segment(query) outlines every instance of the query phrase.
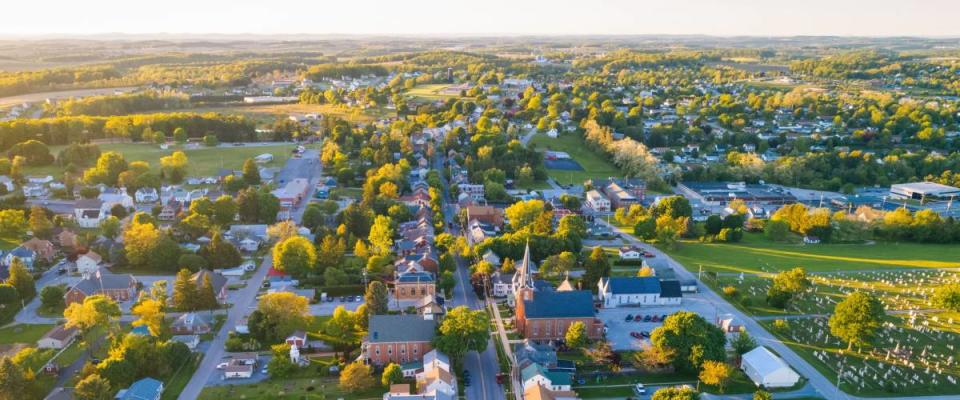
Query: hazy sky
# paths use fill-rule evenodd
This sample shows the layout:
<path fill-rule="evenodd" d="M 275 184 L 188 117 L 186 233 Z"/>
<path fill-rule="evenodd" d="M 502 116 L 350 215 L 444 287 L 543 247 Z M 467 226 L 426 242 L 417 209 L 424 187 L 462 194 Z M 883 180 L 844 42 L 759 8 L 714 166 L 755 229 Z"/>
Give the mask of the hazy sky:
<path fill-rule="evenodd" d="M 10 0 L 2 6 L 4 16 L 0 28 L 1 34 L 92 33 L 239 33 L 272 34 L 290 33 L 345 34 L 691 34 L 774 36 L 799 35 L 929 36 L 960 36 L 960 0 L 583 0 L 270 0 Z"/>

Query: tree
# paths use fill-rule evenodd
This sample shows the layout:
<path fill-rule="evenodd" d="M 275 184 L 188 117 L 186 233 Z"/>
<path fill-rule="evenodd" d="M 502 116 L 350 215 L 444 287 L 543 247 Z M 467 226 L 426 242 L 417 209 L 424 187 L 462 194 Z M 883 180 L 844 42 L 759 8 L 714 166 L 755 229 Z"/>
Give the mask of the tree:
<path fill-rule="evenodd" d="M 0 286 L 0 305 L 11 305 L 15 303 L 19 303 L 20 299 L 19 293 L 15 287 L 9 284 L 3 283 Z"/>
<path fill-rule="evenodd" d="M 114 398 L 112 389 L 109 382 L 97 374 L 91 374 L 78 382 L 74 389 L 74 398 L 78 400 L 110 400 Z"/>
<path fill-rule="evenodd" d="M 280 208 L 280 204 L 279 199 L 268 190 L 262 188 L 257 194 L 257 198 L 256 203 L 258 207 L 257 220 L 261 223 L 269 223 L 275 221 Z"/>
<path fill-rule="evenodd" d="M 17 400 L 27 398 L 35 391 L 34 382 L 32 375 L 29 371 L 26 371 L 9 357 L 4 356 L 0 361 L 0 400 Z"/>
<path fill-rule="evenodd" d="M 82 332 L 86 333 L 95 327 L 107 327 L 115 323 L 121 314 L 120 307 L 115 301 L 108 297 L 101 295 L 95 295 L 84 298 L 84 302 L 72 303 L 64 310 L 65 326 L 68 328 L 76 327 Z"/>
<path fill-rule="evenodd" d="M 370 366 L 366 365 L 361 362 L 357 361 L 346 366 L 340 376 L 339 381 L 339 387 L 346 392 L 353 393 L 374 387 L 376 383 L 375 379 L 372 374 L 373 370 Z"/>
<path fill-rule="evenodd" d="M 769 392 L 765 391 L 761 389 L 758 389 L 754 394 L 752 398 L 752 400 L 773 400 L 773 395 Z"/>
<path fill-rule="evenodd" d="M 160 240 L 162 234 L 155 225 L 146 223 L 131 223 L 123 233 L 125 255 L 129 264 L 134 267 L 145 267 L 151 262 L 151 258 L 156 257 L 155 251 L 156 247 Z"/>
<path fill-rule="evenodd" d="M 848 350 L 852 349 L 853 345 L 860 347 L 869 344 L 881 325 L 884 314 L 883 304 L 873 295 L 862 292 L 854 292 L 836 305 L 835 309 L 828 322 L 831 334 L 848 343 Z"/>
<path fill-rule="evenodd" d="M 197 296 L 197 308 L 200 309 L 210 310 L 219 308 L 219 303 L 211 281 L 211 276 L 208 272 L 202 275 L 202 280 L 198 289 Z"/>
<path fill-rule="evenodd" d="M 16 237 L 18 238 L 24 235 L 27 229 L 27 221 L 23 210 L 7 209 L 1 211 L 0 212 L 0 234 L 1 234 L 7 237 Z"/>
<path fill-rule="evenodd" d="M 259 170 L 254 160 L 248 157 L 244 162 L 242 168 L 242 175 L 243 179 L 247 184 L 252 185 L 257 185 L 261 183 L 261 180 Z"/>
<path fill-rule="evenodd" d="M 51 237 L 53 225 L 43 208 L 39 206 L 33 206 L 30 211 L 29 225 L 29 229 L 35 237 L 46 239 Z"/>
<path fill-rule="evenodd" d="M 757 342 L 745 329 L 741 329 L 741 331 L 735 336 L 731 342 L 731 346 L 738 357 L 737 362 L 739 363 L 743 355 L 757 347 Z"/>
<path fill-rule="evenodd" d="M 706 219 L 705 224 L 705 232 L 709 235 L 715 235 L 719 234 L 723 226 L 723 220 L 719 215 L 713 214 Z"/>
<path fill-rule="evenodd" d="M 594 291 L 598 290 L 597 285 L 601 278 L 607 277 L 610 275 L 611 269 L 607 256 L 603 249 L 599 246 L 596 246 L 591 252 L 584 264 L 585 270 L 582 280 L 584 286 Z"/>
<path fill-rule="evenodd" d="M 378 215 L 375 219 L 373 224 L 370 229 L 368 240 L 371 245 L 371 253 L 378 255 L 385 255 L 390 253 L 393 243 L 393 230 L 391 226 L 392 221 L 388 216 Z"/>
<path fill-rule="evenodd" d="M 574 321 L 568 328 L 564 337 L 567 346 L 572 349 L 581 349 L 587 346 L 588 340 L 586 328 L 584 323 L 580 321 Z"/>
<path fill-rule="evenodd" d="M 276 244 L 273 250 L 273 265 L 276 270 L 298 277 L 304 276 L 315 269 L 317 262 L 317 253 L 313 244 L 307 239 L 301 236 L 295 236 L 286 239 Z"/>
<path fill-rule="evenodd" d="M 774 278 L 772 284 L 767 293 L 767 303 L 776 307 L 785 308 L 793 297 L 807 290 L 811 285 L 804 269 L 799 266 L 790 270 L 779 272 Z"/>
<path fill-rule="evenodd" d="M 948 283 L 934 289 L 934 293 L 932 299 L 932 301 L 935 306 L 943 308 L 947 310 L 956 312 L 960 311 L 960 283 Z"/>
<path fill-rule="evenodd" d="M 539 218 L 545 211 L 545 203 L 541 200 L 530 200 L 517 202 L 505 209 L 505 216 L 510 220 L 510 225 L 514 232 L 518 232 L 526 228 Z"/>
<path fill-rule="evenodd" d="M 284 221 L 278 222 L 268 227 L 267 232 L 268 236 L 273 239 L 278 241 L 283 241 L 289 238 L 299 235 L 299 229 L 296 223 L 290 220 L 286 220 Z"/>
<path fill-rule="evenodd" d="M 181 127 L 178 127 L 174 129 L 173 133 L 173 137 L 176 142 L 181 144 L 185 143 L 188 139 L 188 135 L 185 129 Z"/>
<path fill-rule="evenodd" d="M 456 281 L 452 271 L 448 270 L 442 272 L 441 277 L 438 283 L 438 287 L 447 295 L 451 295 L 454 288 L 456 284 Z"/>
<path fill-rule="evenodd" d="M 719 361 L 724 360 L 726 352 L 724 347 L 726 340 L 724 332 L 695 313 L 684 311 L 680 311 L 666 318 L 661 326 L 653 330 L 651 334 L 651 342 L 655 347 L 669 351 L 674 354 L 671 362 L 678 371 L 691 373 L 698 371 L 703 363 L 708 360 Z"/>
<path fill-rule="evenodd" d="M 651 207 L 651 213 L 656 217 L 658 217 L 666 215 L 673 219 L 692 216 L 692 208 L 688 200 L 683 196 L 676 195 L 664 198 L 659 201 Z"/>
<path fill-rule="evenodd" d="M 238 211 L 238 205 L 231 195 L 223 195 L 215 200 L 212 205 L 212 220 L 216 225 L 225 226 L 233 223 Z"/>
<path fill-rule="evenodd" d="M 387 287 L 381 281 L 373 281 L 369 283 L 364 296 L 364 299 L 370 313 L 374 315 L 386 314 L 389 310 Z"/>
<path fill-rule="evenodd" d="M 241 222 L 248 223 L 254 223 L 258 221 L 259 211 L 258 199 L 260 194 L 253 188 L 247 188 L 239 191 L 237 198 L 238 212 Z"/>
<path fill-rule="evenodd" d="M 165 177 L 172 183 L 180 183 L 186 177 L 187 171 L 188 158 L 184 152 L 180 151 L 176 151 L 169 156 L 161 157 L 160 160 L 161 169 Z"/>
<path fill-rule="evenodd" d="M 273 343 L 281 340 L 295 331 L 304 329 L 309 325 L 312 318 L 310 314 L 308 299 L 290 292 L 278 292 L 265 294 L 259 299 L 257 310 L 261 319 L 256 333 L 253 325 L 250 329 L 252 334 L 265 343 Z"/>
<path fill-rule="evenodd" d="M 210 269 L 232 268 L 238 265 L 242 262 L 242 256 L 237 248 L 230 242 L 224 239 L 220 231 L 215 231 L 212 235 L 211 240 L 201 248 L 198 254 L 205 259 Z"/>
<path fill-rule="evenodd" d="M 389 387 L 390 385 L 402 382 L 403 378 L 403 373 L 402 368 L 398 365 L 394 363 L 390 363 L 385 368 L 382 374 L 381 379 L 381 384 L 385 387 Z"/>
<path fill-rule="evenodd" d="M 208 134 L 203 137 L 203 142 L 205 146 L 210 147 L 215 147 L 219 144 L 219 140 L 216 135 L 210 134 Z"/>
<path fill-rule="evenodd" d="M 456 365 L 461 365 L 463 358 L 467 352 L 472 351 L 482 352 L 486 349 L 489 338 L 489 322 L 486 313 L 481 310 L 473 311 L 463 305 L 450 310 L 442 322 L 439 329 L 439 335 L 434 338 L 433 344 L 435 348 L 449 356 Z"/>
<path fill-rule="evenodd" d="M 133 307 L 130 312 L 139 318 L 132 323 L 133 326 L 146 326 L 152 336 L 159 337 L 165 333 L 165 315 L 162 302 L 154 299 L 146 299 Z"/>
<path fill-rule="evenodd" d="M 291 345 L 286 343 L 282 343 L 271 346 L 273 356 L 267 365 L 267 369 L 269 372 L 271 378 L 282 379 L 290 376 L 297 369 L 297 365 L 292 362 L 290 356 Z"/>
<path fill-rule="evenodd" d="M 85 171 L 83 178 L 84 182 L 89 185 L 103 184 L 111 186 L 116 185 L 120 174 L 128 169 L 128 165 L 122 154 L 113 151 L 109 151 L 101 154 L 97 160 L 95 166 Z"/>
<path fill-rule="evenodd" d="M 650 266 L 644 265 L 639 269 L 637 273 L 637 277 L 650 277 L 655 276 L 655 271 Z"/>
<path fill-rule="evenodd" d="M 702 365 L 702 369 L 699 375 L 699 379 L 704 383 L 708 385 L 717 386 L 720 393 L 723 393 L 724 389 L 732 374 L 732 368 L 727 363 L 720 361 L 707 360 Z"/>
<path fill-rule="evenodd" d="M 673 387 L 667 387 L 659 389 L 655 392 L 651 398 L 651 400 L 700 400 L 700 395 L 694 388 L 687 386 L 675 386 Z"/>
<path fill-rule="evenodd" d="M 604 365 L 612 364 L 617 356 L 610 345 L 608 341 L 602 340 L 595 343 L 595 344 L 592 348 L 585 350 L 585 355 L 591 359 L 595 364 Z"/>
<path fill-rule="evenodd" d="M 656 229 L 657 227 L 655 218 L 651 216 L 643 216 L 638 218 L 637 222 L 634 227 L 634 234 L 644 240 L 650 240 L 656 237 Z"/>
<path fill-rule="evenodd" d="M 764 233 L 766 237 L 772 241 L 781 242 L 785 241 L 789 232 L 789 225 L 787 222 L 780 220 L 768 220 L 764 227 Z"/>
<path fill-rule="evenodd" d="M 120 232 L 121 224 L 120 220 L 115 215 L 111 215 L 101 221 L 100 226 L 101 234 L 105 237 L 109 239 L 113 239 L 117 237 Z"/>
<path fill-rule="evenodd" d="M 183 267 L 177 274 L 175 279 L 172 304 L 175 309 L 185 311 L 189 311 L 197 309 L 198 300 L 198 296 L 196 285 L 191 281 L 191 271 Z"/>
<path fill-rule="evenodd" d="M 14 257 L 9 267 L 8 271 L 9 275 L 6 283 L 15 287 L 23 302 L 27 302 L 36 295 L 35 281 L 32 275 L 26 268 L 22 261 L 18 257 Z"/>

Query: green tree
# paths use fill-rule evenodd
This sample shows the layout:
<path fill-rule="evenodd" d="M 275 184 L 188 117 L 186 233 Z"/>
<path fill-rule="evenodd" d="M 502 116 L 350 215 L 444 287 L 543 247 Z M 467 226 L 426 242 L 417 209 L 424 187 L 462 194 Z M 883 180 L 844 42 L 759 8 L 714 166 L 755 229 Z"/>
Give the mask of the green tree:
<path fill-rule="evenodd" d="M 489 322 L 486 313 L 481 310 L 473 311 L 463 305 L 450 310 L 441 323 L 438 333 L 433 342 L 434 347 L 449 356 L 456 365 L 462 365 L 463 357 L 470 351 L 482 352 L 486 349 L 489 338 Z"/>
<path fill-rule="evenodd" d="M 162 234 L 156 226 L 152 224 L 145 224 L 131 223 L 123 233 L 125 255 L 129 264 L 134 267 L 144 267 L 150 264 L 151 258 L 156 257 L 155 251 Z"/>
<path fill-rule="evenodd" d="M 934 295 L 933 293 L 932 301 L 935 306 L 943 308 L 950 311 L 956 312 L 960 311 L 960 283 L 948 283 L 934 289 Z"/>
<path fill-rule="evenodd" d="M 254 223 L 258 222 L 259 210 L 258 200 L 259 196 L 258 192 L 253 188 L 248 187 L 239 192 L 237 198 L 238 212 L 241 222 L 246 223 Z"/>
<path fill-rule="evenodd" d="M 132 308 L 131 313 L 139 318 L 132 323 L 133 326 L 146 326 L 150 333 L 155 337 L 159 337 L 165 333 L 166 329 L 165 313 L 163 311 L 163 304 L 160 300 L 146 299 L 137 304 Z"/>
<path fill-rule="evenodd" d="M 201 248 L 198 254 L 205 259 L 210 269 L 232 268 L 238 265 L 242 262 L 242 256 L 237 248 L 230 242 L 224 239 L 221 232 L 215 231 L 212 235 L 211 240 Z"/>
<path fill-rule="evenodd" d="M 767 301 L 770 305 L 781 308 L 786 308 L 790 301 L 797 295 L 809 289 L 811 284 L 804 269 L 800 267 L 797 267 L 786 271 L 779 272 L 774 278 L 772 284 L 767 293 Z"/>
<path fill-rule="evenodd" d="M 24 235 L 28 227 L 24 212 L 23 210 L 8 209 L 0 211 L 0 234 L 1 234 L 7 237 L 14 237 L 18 238 Z"/>
<path fill-rule="evenodd" d="M 6 283 L 15 287 L 23 302 L 27 302 L 36 295 L 36 291 L 35 282 L 32 274 L 28 271 L 23 263 L 18 257 L 14 257 L 9 267 L 8 271 L 9 275 L 6 281 Z"/>
<path fill-rule="evenodd" d="M 97 374 L 91 374 L 79 381 L 74 388 L 74 398 L 78 400 L 111 400 L 114 398 L 112 389 L 109 382 Z"/>
<path fill-rule="evenodd" d="M 181 127 L 178 127 L 174 129 L 173 133 L 173 137 L 176 142 L 181 144 L 185 143 L 188 139 L 188 135 L 185 129 Z"/>
<path fill-rule="evenodd" d="M 41 301 L 41 306 L 46 310 L 56 310 L 65 307 L 64 297 L 65 295 L 65 291 L 63 287 L 55 285 L 50 285 L 43 287 L 40 293 Z"/>
<path fill-rule="evenodd" d="M 53 225 L 43 208 L 39 206 L 33 206 L 30 210 L 29 229 L 35 237 L 46 239 L 50 238 L 53 229 Z"/>
<path fill-rule="evenodd" d="M 391 251 L 393 243 L 393 229 L 391 226 L 392 221 L 389 217 L 381 215 L 377 215 L 369 232 L 368 240 L 371 245 L 371 253 L 378 255 L 386 255 Z"/>
<path fill-rule="evenodd" d="M 302 330 L 308 327 L 312 319 L 309 308 L 309 302 L 307 298 L 288 292 L 277 292 L 264 295 L 259 300 L 256 312 L 260 316 L 257 325 L 251 321 L 250 329 L 252 334 L 264 343 L 276 343 L 297 330 Z"/>
<path fill-rule="evenodd" d="M 29 371 L 25 371 L 21 366 L 14 362 L 11 358 L 4 356 L 0 361 L 0 400 L 16 400 L 28 398 L 36 391 L 32 375 Z"/>
<path fill-rule="evenodd" d="M 286 343 L 282 343 L 271 346 L 271 348 L 273 355 L 267 366 L 271 378 L 276 379 L 283 379 L 288 377 L 296 371 L 297 367 L 290 359 L 290 355 L 291 345 Z"/>
<path fill-rule="evenodd" d="M 109 239 L 113 239 L 117 237 L 120 232 L 121 227 L 121 223 L 119 219 L 115 215 L 110 215 L 101 222 L 99 227 L 102 235 Z"/>
<path fill-rule="evenodd" d="M 196 285 L 192 282 L 190 270 L 183 268 L 177 273 L 174 284 L 173 293 L 172 304 L 175 309 L 185 311 L 196 310 L 199 302 L 199 296 Z"/>
<path fill-rule="evenodd" d="M 580 321 L 574 321 L 568 328 L 564 338 L 567 346 L 572 349 L 584 349 L 588 343 L 588 338 L 585 324 Z"/>
<path fill-rule="evenodd" d="M 381 377 L 381 384 L 385 387 L 389 388 L 390 385 L 395 384 L 402 382 L 403 378 L 403 373 L 402 368 L 398 365 L 394 363 L 390 363 L 385 367 Z"/>
<path fill-rule="evenodd" d="M 688 386 L 675 387 L 667 387 L 659 389 L 655 392 L 651 398 L 651 400 L 700 400 L 700 394 L 694 389 Z"/>
<path fill-rule="evenodd" d="M 870 344 L 877 331 L 881 327 L 884 310 L 883 304 L 873 295 L 858 291 L 848 296 L 837 304 L 828 322 L 831 334 L 848 343 L 847 349 L 850 350 L 855 344 L 859 347 Z"/>
<path fill-rule="evenodd" d="M 277 215 L 280 209 L 279 199 L 268 190 L 262 188 L 257 194 L 257 199 L 256 203 L 258 208 L 257 220 L 261 223 L 270 223 L 276 220 Z"/>
<path fill-rule="evenodd" d="M 683 196 L 676 195 L 664 198 L 660 200 L 651 207 L 651 213 L 656 217 L 664 216 L 665 215 L 675 219 L 683 217 L 687 217 L 688 218 L 692 216 L 692 208 L 688 200 Z"/>
<path fill-rule="evenodd" d="M 585 271 L 582 280 L 584 287 L 589 288 L 594 291 L 598 290 L 597 285 L 602 277 L 609 277 L 611 272 L 611 268 L 605 252 L 600 246 L 596 246 L 591 252 L 588 258 L 584 263 Z"/>
<path fill-rule="evenodd" d="M 116 184 L 120 174 L 128 169 L 128 164 L 122 155 L 117 152 L 109 151 L 101 154 L 96 162 L 95 166 L 85 171 L 83 179 L 86 184 L 90 185 L 103 184 L 112 186 Z"/>
<path fill-rule="evenodd" d="M 212 221 L 221 226 L 225 226 L 233 223 L 238 211 L 238 205 L 231 195 L 223 195 L 213 202 L 212 207 Z"/>
<path fill-rule="evenodd" d="M 505 209 L 505 216 L 509 219 L 511 228 L 516 232 L 521 231 L 530 226 L 545 213 L 545 206 L 543 200 L 528 200 L 517 202 Z"/>
<path fill-rule="evenodd" d="M 169 156 L 161 157 L 160 160 L 161 169 L 165 177 L 172 183 L 180 183 L 186 177 L 187 171 L 188 158 L 184 152 L 180 151 L 176 151 Z"/>
<path fill-rule="evenodd" d="M 276 270 L 288 273 L 294 276 L 301 277 L 314 270 L 317 264 L 317 251 L 313 244 L 307 239 L 298 235 L 286 239 L 276 244 L 273 250 L 273 265 Z"/>
<path fill-rule="evenodd" d="M 0 283 L 0 305 L 4 305 L 6 306 L 15 304 L 20 302 L 20 297 L 18 292 L 16 288 L 12 285 L 4 283 Z"/>
<path fill-rule="evenodd" d="M 732 339 L 731 344 L 734 351 L 737 355 L 737 362 L 739 363 L 742 356 L 757 347 L 757 341 L 744 329 L 743 329 Z"/>
<path fill-rule="evenodd" d="M 242 168 L 242 175 L 243 179 L 247 184 L 252 185 L 257 185 L 261 183 L 261 180 L 259 170 L 256 164 L 253 159 L 247 158 L 244 162 Z"/>
<path fill-rule="evenodd" d="M 692 373 L 700 370 L 702 363 L 709 360 L 720 361 L 724 360 L 726 355 L 725 346 L 726 339 L 724 332 L 695 313 L 684 311 L 680 311 L 666 318 L 661 326 L 652 331 L 650 340 L 653 346 L 673 354 L 671 362 L 678 371 Z"/>
<path fill-rule="evenodd" d="M 769 392 L 765 391 L 761 389 L 758 389 L 754 394 L 752 399 L 755 400 L 773 400 L 773 395 Z"/>
<path fill-rule="evenodd" d="M 203 277 L 197 292 L 197 308 L 208 310 L 219 308 L 219 303 L 211 281 L 211 276 L 208 272 L 201 275 Z"/>
<path fill-rule="evenodd" d="M 789 231 L 789 225 L 787 222 L 780 220 L 769 220 L 765 223 L 764 230 L 765 235 L 770 241 L 781 242 L 786 241 Z"/>
<path fill-rule="evenodd" d="M 349 393 L 353 393 L 372 388 L 376 385 L 376 381 L 372 374 L 374 370 L 369 366 L 358 361 L 349 364 L 345 367 L 339 378 L 339 386 L 341 390 Z"/>
<path fill-rule="evenodd" d="M 373 281 L 369 283 L 364 296 L 364 299 L 370 313 L 375 315 L 386 314 L 389 310 L 387 287 L 381 281 Z"/>

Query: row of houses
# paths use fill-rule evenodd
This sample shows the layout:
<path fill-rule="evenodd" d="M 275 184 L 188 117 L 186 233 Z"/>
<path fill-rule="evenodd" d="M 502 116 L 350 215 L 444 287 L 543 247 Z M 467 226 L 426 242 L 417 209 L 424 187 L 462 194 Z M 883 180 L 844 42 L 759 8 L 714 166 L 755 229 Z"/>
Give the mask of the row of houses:
<path fill-rule="evenodd" d="M 415 373 L 417 391 L 412 391 L 409 383 L 391 385 L 389 391 L 383 395 L 383 400 L 452 400 L 457 398 L 458 392 L 458 384 L 448 356 L 436 350 L 432 350 L 423 356 L 422 368 Z"/>

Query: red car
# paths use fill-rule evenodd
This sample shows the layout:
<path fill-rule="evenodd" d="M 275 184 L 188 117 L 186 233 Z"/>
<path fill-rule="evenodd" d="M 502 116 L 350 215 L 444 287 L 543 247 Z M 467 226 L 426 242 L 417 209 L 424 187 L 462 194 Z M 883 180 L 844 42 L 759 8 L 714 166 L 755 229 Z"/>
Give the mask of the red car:
<path fill-rule="evenodd" d="M 643 338 L 641 334 L 637 332 L 632 332 L 631 331 L 630 336 L 638 339 L 642 339 Z"/>
<path fill-rule="evenodd" d="M 643 257 L 648 258 L 652 258 L 656 256 L 653 253 L 644 251 L 646 252 L 643 253 Z"/>

